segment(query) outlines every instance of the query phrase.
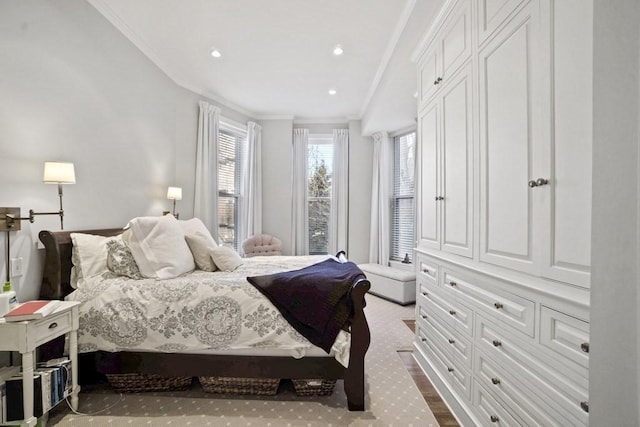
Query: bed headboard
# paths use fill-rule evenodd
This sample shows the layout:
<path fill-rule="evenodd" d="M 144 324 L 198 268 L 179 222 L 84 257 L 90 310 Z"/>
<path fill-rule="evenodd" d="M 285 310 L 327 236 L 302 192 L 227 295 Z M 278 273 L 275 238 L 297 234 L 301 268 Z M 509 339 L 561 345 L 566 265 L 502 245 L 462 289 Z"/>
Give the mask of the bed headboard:
<path fill-rule="evenodd" d="M 72 264 L 71 260 L 72 246 L 71 233 L 81 233 L 105 236 L 113 236 L 123 233 L 123 228 L 113 228 L 109 229 L 84 230 L 66 231 L 54 231 L 44 230 L 39 232 L 39 238 L 45 248 L 45 255 L 43 275 L 39 298 L 51 300 L 62 299 L 73 291 L 73 289 L 70 284 L 70 276 Z"/>

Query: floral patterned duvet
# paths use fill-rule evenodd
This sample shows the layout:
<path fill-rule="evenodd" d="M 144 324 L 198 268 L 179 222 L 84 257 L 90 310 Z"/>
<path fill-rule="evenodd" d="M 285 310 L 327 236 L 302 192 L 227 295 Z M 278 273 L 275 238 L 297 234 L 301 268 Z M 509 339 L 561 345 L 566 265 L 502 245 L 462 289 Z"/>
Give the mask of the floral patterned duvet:
<path fill-rule="evenodd" d="M 70 294 L 66 299 L 80 302 L 79 352 L 102 351 L 207 352 L 214 350 L 240 350 L 255 349 L 286 350 L 292 357 L 301 358 L 311 349 L 318 349 L 292 328 L 273 305 L 247 281 L 246 277 L 298 269 L 325 260 L 329 256 L 270 256 L 243 259 L 244 263 L 233 272 L 206 272 L 198 270 L 170 280 L 143 279 L 137 280 L 108 273 L 86 280 L 81 288 Z M 348 363 L 349 334 L 343 331 L 338 337 L 332 349 L 332 353 L 345 367 Z"/>

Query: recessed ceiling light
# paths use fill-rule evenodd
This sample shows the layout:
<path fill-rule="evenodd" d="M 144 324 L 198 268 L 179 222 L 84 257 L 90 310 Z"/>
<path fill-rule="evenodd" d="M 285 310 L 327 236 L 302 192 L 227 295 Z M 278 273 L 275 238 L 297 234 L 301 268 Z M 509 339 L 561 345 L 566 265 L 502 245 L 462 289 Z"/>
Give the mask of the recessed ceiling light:
<path fill-rule="evenodd" d="M 334 89 L 331 89 L 327 92 L 331 95 L 334 95 L 338 92 Z"/>
<path fill-rule="evenodd" d="M 337 56 L 342 55 L 344 52 L 343 48 L 339 44 L 334 47 L 333 54 Z"/>
<path fill-rule="evenodd" d="M 220 51 L 216 49 L 212 49 L 210 53 L 212 57 L 216 58 L 220 58 L 221 57 L 221 53 Z"/>

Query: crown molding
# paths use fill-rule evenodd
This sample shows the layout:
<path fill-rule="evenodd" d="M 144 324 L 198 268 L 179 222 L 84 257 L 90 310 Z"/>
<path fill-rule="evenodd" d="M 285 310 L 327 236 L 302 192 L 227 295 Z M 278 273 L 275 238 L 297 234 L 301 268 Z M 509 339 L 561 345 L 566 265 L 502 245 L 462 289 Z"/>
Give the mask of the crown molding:
<path fill-rule="evenodd" d="M 360 111 L 360 116 L 364 116 L 370 102 L 377 90 L 381 80 L 395 50 L 397 44 L 413 12 L 416 0 L 407 0 L 390 39 L 387 45 L 376 73 Z"/>

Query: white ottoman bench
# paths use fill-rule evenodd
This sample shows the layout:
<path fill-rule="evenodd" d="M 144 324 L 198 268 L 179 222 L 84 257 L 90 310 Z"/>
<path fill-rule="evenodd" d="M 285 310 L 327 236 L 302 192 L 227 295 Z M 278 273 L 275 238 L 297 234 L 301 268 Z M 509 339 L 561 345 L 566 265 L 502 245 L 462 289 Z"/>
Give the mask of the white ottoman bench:
<path fill-rule="evenodd" d="M 405 305 L 415 302 L 416 286 L 416 277 L 415 272 L 395 268 L 378 264 L 362 264 L 357 266 L 365 273 L 371 284 L 370 293 L 399 303 Z"/>

